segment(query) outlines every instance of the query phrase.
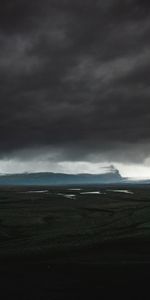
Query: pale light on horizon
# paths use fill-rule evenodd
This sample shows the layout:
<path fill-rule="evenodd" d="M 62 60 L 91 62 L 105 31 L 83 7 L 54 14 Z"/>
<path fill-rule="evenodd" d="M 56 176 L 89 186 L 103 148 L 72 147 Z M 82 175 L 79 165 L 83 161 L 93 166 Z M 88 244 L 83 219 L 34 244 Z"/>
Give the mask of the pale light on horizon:
<path fill-rule="evenodd" d="M 129 164 L 114 162 L 105 162 L 99 163 L 83 161 L 78 161 L 74 162 L 70 161 L 55 162 L 39 160 L 23 161 L 12 159 L 8 160 L 0 160 L 0 173 L 3 174 L 24 173 L 26 172 L 30 173 L 33 172 L 55 172 L 75 174 L 80 173 L 90 173 L 92 174 L 105 173 L 111 169 L 113 165 L 120 173 L 122 177 L 136 178 L 139 179 L 150 178 L 150 168 L 148 165 L 136 164 Z"/>

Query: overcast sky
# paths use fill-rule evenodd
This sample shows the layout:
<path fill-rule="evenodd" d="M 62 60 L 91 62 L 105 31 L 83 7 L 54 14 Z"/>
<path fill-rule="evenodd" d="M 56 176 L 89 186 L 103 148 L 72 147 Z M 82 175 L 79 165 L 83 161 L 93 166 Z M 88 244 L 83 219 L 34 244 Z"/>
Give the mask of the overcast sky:
<path fill-rule="evenodd" d="M 98 172 L 101 166 L 112 164 L 119 168 L 122 174 L 126 176 L 150 176 L 150 0 L 51 0 L 0 0 L 0 172 L 43 171 L 83 171 Z"/>

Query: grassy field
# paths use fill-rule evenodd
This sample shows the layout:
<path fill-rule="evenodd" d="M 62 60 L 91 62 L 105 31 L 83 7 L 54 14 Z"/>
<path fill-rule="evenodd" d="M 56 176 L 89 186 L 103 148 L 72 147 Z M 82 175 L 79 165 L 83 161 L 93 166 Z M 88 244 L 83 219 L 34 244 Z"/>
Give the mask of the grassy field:
<path fill-rule="evenodd" d="M 20 274 L 27 272 L 26 284 L 29 283 L 27 279 L 34 274 L 34 277 L 41 282 L 41 276 L 48 285 L 50 278 L 56 294 L 66 288 L 63 296 L 66 297 L 69 285 L 76 291 L 76 286 L 80 286 L 82 281 L 82 287 L 88 282 L 90 282 L 90 286 L 99 290 L 107 286 L 135 284 L 144 277 L 146 283 L 150 275 L 150 188 L 142 186 L 140 188 L 132 187 L 127 187 L 121 191 L 119 187 L 80 187 L 80 189 L 71 188 L 27 187 L 1 187 L 0 192 L 0 271 L 3 276 L 4 287 L 8 284 L 9 276 L 6 276 L 7 280 L 5 281 L 4 273 L 13 272 Z M 13 283 L 11 288 L 14 289 L 15 283 Z M 12 276 L 10 282 L 12 283 Z"/>

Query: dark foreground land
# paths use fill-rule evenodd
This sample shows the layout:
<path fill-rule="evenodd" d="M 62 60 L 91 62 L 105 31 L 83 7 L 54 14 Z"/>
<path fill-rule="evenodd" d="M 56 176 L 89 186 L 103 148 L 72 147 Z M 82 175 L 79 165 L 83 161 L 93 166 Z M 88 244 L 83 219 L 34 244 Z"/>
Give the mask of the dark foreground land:
<path fill-rule="evenodd" d="M 105 294 L 105 300 L 109 293 L 113 291 L 122 299 L 124 294 L 135 295 L 141 293 L 142 298 L 146 291 L 149 300 L 150 293 L 150 190 L 148 186 L 133 187 L 81 187 L 81 190 L 71 188 L 27 187 L 4 187 L 0 189 L 0 287 L 1 299 L 84 299 L 88 298 L 99 299 Z M 101 192 L 97 193 L 86 194 L 86 192 Z M 122 189 L 126 192 L 115 191 Z"/>

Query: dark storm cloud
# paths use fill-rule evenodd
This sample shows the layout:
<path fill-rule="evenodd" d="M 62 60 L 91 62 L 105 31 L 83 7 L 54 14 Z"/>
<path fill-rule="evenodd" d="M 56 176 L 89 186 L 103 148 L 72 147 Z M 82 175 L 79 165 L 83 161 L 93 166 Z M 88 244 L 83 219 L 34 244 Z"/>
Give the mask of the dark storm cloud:
<path fill-rule="evenodd" d="M 131 0 L 84 1 L 74 0 L 53 0 L 47 1 L 21 0 L 5 0 L 0 3 L 0 129 L 0 152 L 2 156 L 10 155 L 14 151 L 46 147 L 60 149 L 69 158 L 78 158 L 99 153 L 109 153 L 111 157 L 121 155 L 125 148 L 129 160 L 128 148 L 141 149 L 143 158 L 148 154 L 150 138 L 150 89 L 149 85 L 150 61 L 150 6 L 149 1 Z"/>

